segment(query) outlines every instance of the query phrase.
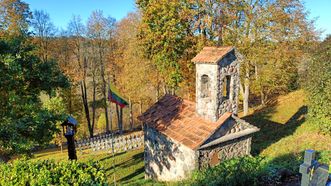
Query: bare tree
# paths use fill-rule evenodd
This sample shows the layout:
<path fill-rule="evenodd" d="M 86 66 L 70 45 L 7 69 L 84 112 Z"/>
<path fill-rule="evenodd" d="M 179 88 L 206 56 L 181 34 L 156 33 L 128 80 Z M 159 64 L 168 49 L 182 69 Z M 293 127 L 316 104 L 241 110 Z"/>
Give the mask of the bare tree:
<path fill-rule="evenodd" d="M 70 37 L 73 42 L 73 52 L 76 59 L 77 64 L 78 68 L 76 68 L 76 73 L 78 77 L 81 91 L 81 96 L 84 108 L 85 115 L 89 132 L 90 137 L 93 137 L 94 133 L 95 109 L 95 87 L 93 93 L 92 112 L 92 122 L 91 119 L 88 98 L 88 85 L 87 81 L 89 70 L 89 59 L 87 55 L 89 50 L 86 46 L 86 30 L 84 25 L 83 25 L 79 16 L 73 16 L 68 26 L 68 32 Z"/>
<path fill-rule="evenodd" d="M 51 21 L 48 13 L 42 10 L 35 10 L 33 13 L 33 18 L 31 22 L 32 27 L 35 35 L 37 36 L 36 41 L 39 46 L 39 52 L 38 52 L 41 59 L 45 62 L 48 60 L 50 51 L 50 42 L 51 38 L 55 36 L 57 30 L 54 25 Z"/>
<path fill-rule="evenodd" d="M 106 121 L 106 131 L 108 132 L 110 131 L 107 101 L 107 83 L 106 79 L 108 79 L 106 76 L 106 68 L 105 70 L 106 62 L 106 56 L 108 48 L 109 43 L 113 35 L 115 20 L 114 18 L 104 16 L 102 11 L 98 10 L 93 12 L 92 13 L 90 17 L 89 17 L 87 25 L 88 29 L 88 36 L 91 41 L 92 44 L 95 48 L 96 53 L 94 54 L 100 68 L 100 75 L 102 83 L 101 89 L 103 97 L 103 104 Z"/>

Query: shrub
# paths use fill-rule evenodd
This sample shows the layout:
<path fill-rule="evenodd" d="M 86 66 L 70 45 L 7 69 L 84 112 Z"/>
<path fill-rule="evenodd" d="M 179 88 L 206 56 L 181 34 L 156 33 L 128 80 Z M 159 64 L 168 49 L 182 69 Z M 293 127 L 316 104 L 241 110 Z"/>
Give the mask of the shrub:
<path fill-rule="evenodd" d="M 269 159 L 261 157 L 256 157 L 246 156 L 248 157 L 237 158 L 226 161 L 212 168 L 209 168 L 203 171 L 198 171 L 193 174 L 191 179 L 184 184 L 193 185 L 224 185 L 228 186 L 245 185 L 262 185 L 279 182 L 281 178 L 279 173 L 280 167 L 276 165 L 270 163 Z"/>
<path fill-rule="evenodd" d="M 330 93 L 331 85 L 331 36 L 329 36 L 323 42 L 319 44 L 315 51 L 312 59 L 308 66 L 308 75 L 306 78 L 305 88 L 308 93 L 309 107 L 309 117 L 311 121 L 319 126 L 320 131 L 324 134 L 331 135 L 331 110 L 329 109 L 331 106 L 331 91 Z"/>
<path fill-rule="evenodd" d="M 99 164 L 94 162 L 82 163 L 75 161 L 66 161 L 57 163 L 53 161 L 47 161 L 49 160 L 40 161 L 16 160 L 11 163 L 5 164 L 0 164 L 0 185 L 64 185 L 106 185 L 105 172 Z"/>

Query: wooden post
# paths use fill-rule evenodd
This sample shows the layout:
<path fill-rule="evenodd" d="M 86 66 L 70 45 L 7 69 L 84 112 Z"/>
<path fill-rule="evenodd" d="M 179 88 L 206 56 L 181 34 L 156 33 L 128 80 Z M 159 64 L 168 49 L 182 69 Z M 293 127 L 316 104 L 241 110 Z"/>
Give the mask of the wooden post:
<path fill-rule="evenodd" d="M 69 160 L 77 160 L 76 150 L 75 148 L 74 135 L 66 135 L 65 137 L 67 138 L 68 148 L 68 154 Z"/>

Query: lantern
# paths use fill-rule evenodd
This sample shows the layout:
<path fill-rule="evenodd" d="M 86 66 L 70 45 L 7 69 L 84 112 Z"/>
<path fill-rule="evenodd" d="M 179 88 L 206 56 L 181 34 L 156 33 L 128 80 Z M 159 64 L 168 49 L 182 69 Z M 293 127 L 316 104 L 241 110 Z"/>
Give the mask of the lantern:
<path fill-rule="evenodd" d="M 61 125 L 63 129 L 63 134 L 66 138 L 67 139 L 68 151 L 69 160 L 77 160 L 76 150 L 75 147 L 75 143 L 74 136 L 77 130 L 77 128 L 78 122 L 71 116 L 69 116 Z"/>

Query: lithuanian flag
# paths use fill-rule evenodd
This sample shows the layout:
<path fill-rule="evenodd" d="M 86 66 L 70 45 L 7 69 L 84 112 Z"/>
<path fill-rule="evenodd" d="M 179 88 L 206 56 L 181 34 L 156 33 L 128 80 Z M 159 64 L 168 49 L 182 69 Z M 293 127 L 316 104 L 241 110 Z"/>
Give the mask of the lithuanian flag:
<path fill-rule="evenodd" d="M 122 108 L 123 108 L 129 104 L 122 98 L 120 96 L 118 92 L 115 87 L 113 87 L 109 82 L 108 98 L 109 101 L 114 103 L 118 105 Z"/>

